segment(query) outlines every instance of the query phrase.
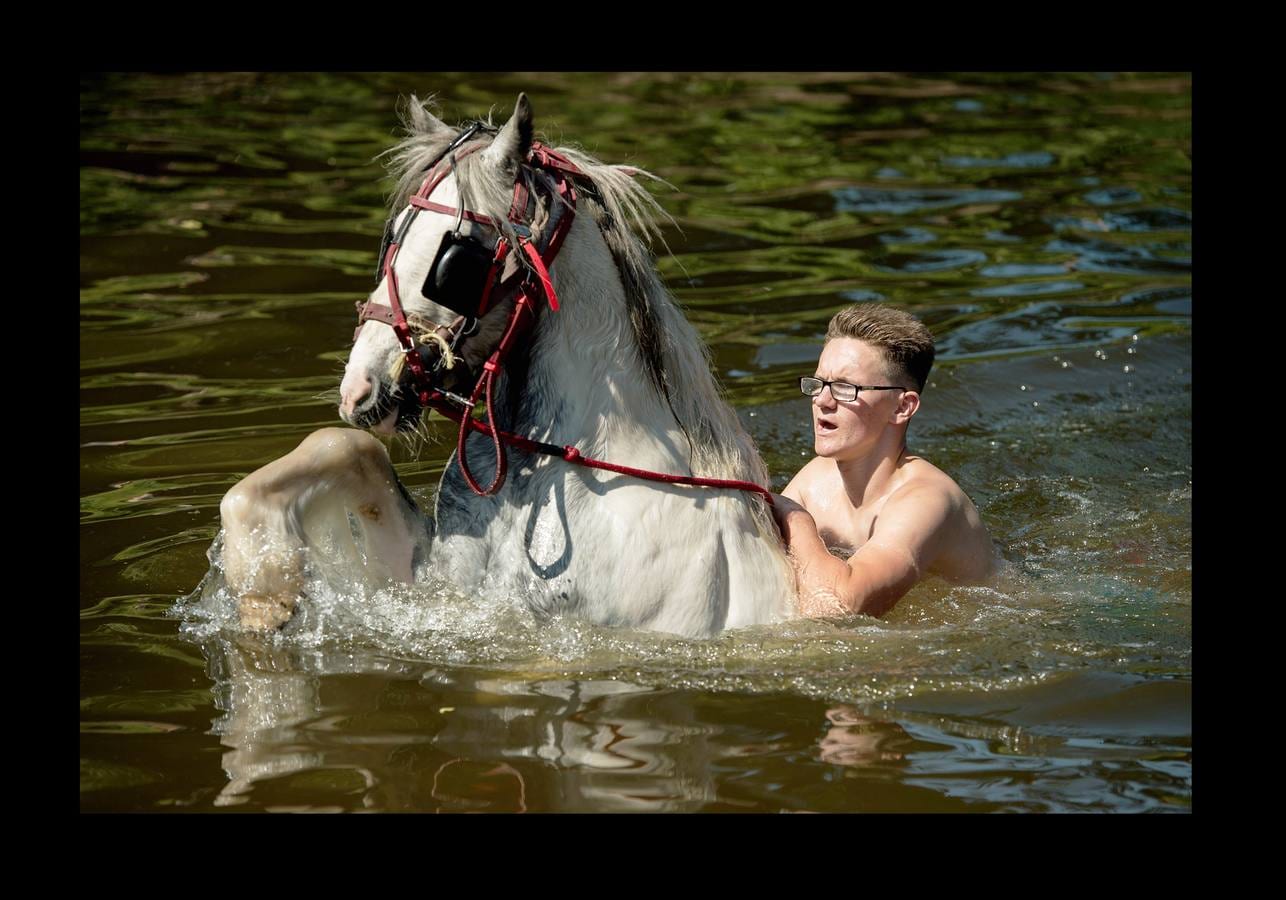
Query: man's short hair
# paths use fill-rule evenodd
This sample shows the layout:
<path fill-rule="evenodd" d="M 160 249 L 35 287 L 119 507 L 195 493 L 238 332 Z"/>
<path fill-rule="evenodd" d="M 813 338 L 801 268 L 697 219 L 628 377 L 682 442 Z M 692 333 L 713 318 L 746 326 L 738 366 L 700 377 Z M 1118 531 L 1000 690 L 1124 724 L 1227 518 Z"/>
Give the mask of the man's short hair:
<path fill-rule="evenodd" d="M 934 339 L 926 326 L 909 313 L 880 304 L 860 303 L 844 308 L 830 320 L 826 336 L 827 343 L 834 338 L 855 338 L 882 349 L 890 369 L 889 374 L 906 386 L 908 381 L 913 383 L 916 390 L 922 392 L 934 360 Z"/>

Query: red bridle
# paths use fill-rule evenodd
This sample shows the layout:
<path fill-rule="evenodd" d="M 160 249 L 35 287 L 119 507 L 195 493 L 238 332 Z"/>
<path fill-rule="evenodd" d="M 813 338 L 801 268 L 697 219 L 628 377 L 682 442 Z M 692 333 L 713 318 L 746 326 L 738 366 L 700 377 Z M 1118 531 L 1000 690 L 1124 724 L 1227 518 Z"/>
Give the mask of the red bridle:
<path fill-rule="evenodd" d="M 532 269 L 522 276 L 502 339 L 488 359 L 469 399 L 435 388 L 424 368 L 402 306 L 393 262 L 411 223 L 421 210 L 455 216 L 492 227 L 500 234 L 477 312 L 478 319 L 490 308 L 492 295 L 512 246 L 493 218 L 431 201 L 429 197 L 449 173 L 458 159 L 482 148 L 481 143 L 449 155 L 479 129 L 475 125 L 455 140 L 439 158 L 451 164 L 440 170 L 436 163 L 409 203 L 410 213 L 387 248 L 382 265 L 388 289 L 389 307 L 368 302 L 360 306 L 358 330 L 370 318 L 391 325 L 401 344 L 419 403 L 460 424 L 457 452 L 461 472 L 472 491 L 481 496 L 496 494 L 507 475 L 506 444 L 528 452 L 557 456 L 571 463 L 665 483 L 737 489 L 759 493 L 772 505 L 772 495 L 766 488 L 749 481 L 692 477 L 652 472 L 581 456 L 573 445 L 557 446 L 501 431 L 494 425 L 493 383 L 516 344 L 534 325 L 539 309 L 533 294 L 538 290 L 554 313 L 560 308 L 549 270 L 573 222 L 577 195 L 575 179 L 586 177 L 569 159 L 536 141 L 527 156 L 527 165 L 548 172 L 557 198 L 551 197 L 551 207 L 559 213 L 542 251 L 532 244 L 531 230 L 524 220 L 532 199 L 519 171 L 508 219 L 518 236 L 518 243 Z M 492 438 L 497 460 L 495 476 L 489 487 L 480 487 L 469 470 L 466 452 L 467 434 L 475 430 Z M 467 329 L 464 315 L 436 329 L 452 347 Z M 485 397 L 487 423 L 477 422 L 471 413 Z"/>
<path fill-rule="evenodd" d="M 404 353 L 406 364 L 411 373 L 417 399 L 421 405 L 434 407 L 433 398 L 446 396 L 433 386 L 424 368 L 400 300 L 399 283 L 393 266 L 402 242 L 420 209 L 455 216 L 492 227 L 499 236 L 476 315 L 479 319 L 490 307 L 491 295 L 511 249 L 510 241 L 491 217 L 433 202 L 428 198 L 451 171 L 458 159 L 483 148 L 479 143 L 453 156 L 447 155 L 479 129 L 475 125 L 454 141 L 442 155 L 450 165 L 443 167 L 436 163 L 417 192 L 409 200 L 409 214 L 386 249 L 383 265 L 389 300 L 388 307 L 371 302 L 360 305 L 358 331 L 366 320 L 374 319 L 392 326 Z M 542 255 L 530 242 L 530 230 L 523 222 L 531 197 L 519 174 L 514 189 L 514 197 L 508 217 L 519 237 L 519 244 L 539 280 L 539 286 L 553 311 L 558 311 L 559 305 L 548 271 L 574 218 L 575 186 L 560 170 L 576 175 L 582 174 L 566 159 L 535 142 L 528 156 L 529 164 L 559 172 L 556 189 L 566 204 Z M 506 332 L 506 340 L 488 362 L 488 366 L 502 362 L 517 336 L 516 324 L 524 311 L 533 314 L 530 278 L 524 278 Z M 435 329 L 453 345 L 465 329 L 464 317 L 460 316 L 448 325 Z M 484 374 L 494 374 L 494 367 Z"/>

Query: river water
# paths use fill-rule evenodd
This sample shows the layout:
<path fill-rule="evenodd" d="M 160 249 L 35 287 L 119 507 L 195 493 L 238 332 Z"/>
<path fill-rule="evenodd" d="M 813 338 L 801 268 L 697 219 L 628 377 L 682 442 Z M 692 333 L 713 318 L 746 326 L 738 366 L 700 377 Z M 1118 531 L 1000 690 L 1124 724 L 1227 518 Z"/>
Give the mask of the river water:
<path fill-rule="evenodd" d="M 81 810 L 92 811 L 1188 811 L 1191 807 L 1191 77 L 1167 74 L 268 74 L 84 75 L 81 80 Z M 779 491 L 811 454 L 811 419 L 794 379 L 811 373 L 829 316 L 851 301 L 882 299 L 917 313 L 936 335 L 939 356 L 908 444 L 953 476 L 974 500 L 1009 566 L 994 590 L 923 581 L 884 620 L 794 621 L 696 641 L 531 618 L 519 603 L 485 607 L 433 584 L 316 600 L 286 636 L 240 636 L 200 590 L 222 494 L 246 473 L 286 453 L 314 428 L 338 424 L 334 407 L 356 300 L 369 290 L 382 226 L 383 172 L 373 158 L 395 140 L 397 97 L 437 93 L 448 121 L 509 109 L 524 90 L 550 144 L 576 143 L 606 161 L 639 164 L 672 183 L 656 193 L 674 219 L 657 265 L 707 342 L 730 399 L 762 450 Z M 428 498 L 452 447 L 444 427 L 439 442 L 390 451 L 403 480 Z"/>

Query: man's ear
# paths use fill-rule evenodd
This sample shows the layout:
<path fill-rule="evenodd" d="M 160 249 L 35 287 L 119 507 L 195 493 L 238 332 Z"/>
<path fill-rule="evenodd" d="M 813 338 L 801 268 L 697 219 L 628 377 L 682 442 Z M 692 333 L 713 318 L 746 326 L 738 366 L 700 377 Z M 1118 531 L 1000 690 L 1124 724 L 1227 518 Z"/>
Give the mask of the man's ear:
<path fill-rule="evenodd" d="M 907 423 L 918 410 L 920 403 L 920 394 L 916 391 L 906 391 L 901 394 L 899 404 L 891 420 L 892 424 L 899 425 Z"/>

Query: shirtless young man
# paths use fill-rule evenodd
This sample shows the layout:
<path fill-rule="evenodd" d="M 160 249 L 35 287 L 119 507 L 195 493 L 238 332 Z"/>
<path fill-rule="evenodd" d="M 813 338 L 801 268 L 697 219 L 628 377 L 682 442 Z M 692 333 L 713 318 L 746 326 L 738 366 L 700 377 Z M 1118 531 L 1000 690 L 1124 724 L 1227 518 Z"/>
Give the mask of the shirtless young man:
<path fill-rule="evenodd" d="M 917 411 L 934 355 L 933 337 L 921 322 L 904 312 L 876 304 L 858 304 L 843 310 L 832 318 L 814 378 L 801 378 L 801 391 L 811 396 L 816 456 L 789 483 L 773 510 L 797 572 L 801 615 L 832 616 L 856 612 L 882 616 L 927 572 L 961 584 L 986 581 L 996 567 L 993 545 L 973 503 L 947 474 L 906 450 L 906 427 Z M 851 555 L 846 562 L 830 554 L 828 545 Z"/>

